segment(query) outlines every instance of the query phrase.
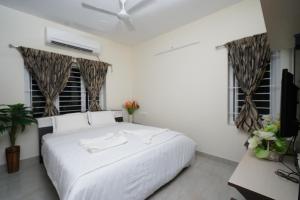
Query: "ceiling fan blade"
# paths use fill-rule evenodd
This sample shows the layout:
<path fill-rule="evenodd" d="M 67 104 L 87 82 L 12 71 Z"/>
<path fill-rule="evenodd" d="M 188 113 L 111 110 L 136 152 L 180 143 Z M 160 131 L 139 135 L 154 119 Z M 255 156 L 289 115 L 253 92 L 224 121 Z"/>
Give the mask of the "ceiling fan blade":
<path fill-rule="evenodd" d="M 122 20 L 122 21 L 126 26 L 129 31 L 134 31 L 135 29 L 134 25 L 133 25 L 131 20 L 128 18 L 124 19 L 126 18 L 120 20 Z"/>
<path fill-rule="evenodd" d="M 82 5 L 83 7 L 96 11 L 100 12 L 114 16 L 118 17 L 118 13 L 113 12 L 105 9 L 99 8 L 89 4 L 87 4 L 83 2 Z"/>
<path fill-rule="evenodd" d="M 156 0 L 141 0 L 134 5 L 128 9 L 127 8 L 127 12 L 131 14 L 150 4 L 154 1 Z"/>

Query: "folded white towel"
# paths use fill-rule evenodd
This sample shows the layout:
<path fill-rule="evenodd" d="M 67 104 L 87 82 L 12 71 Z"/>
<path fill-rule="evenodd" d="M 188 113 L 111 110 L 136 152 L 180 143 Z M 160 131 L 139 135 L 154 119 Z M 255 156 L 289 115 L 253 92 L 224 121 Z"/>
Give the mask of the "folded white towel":
<path fill-rule="evenodd" d="M 150 144 L 152 143 L 152 139 L 157 136 L 166 132 L 169 129 L 160 129 L 152 130 L 144 129 L 140 129 L 138 130 L 122 130 L 123 133 L 132 134 L 136 136 L 145 144 Z"/>
<path fill-rule="evenodd" d="M 104 136 L 99 137 L 91 139 L 81 139 L 79 142 L 80 145 L 84 148 L 90 153 L 95 153 L 103 151 L 111 148 L 125 144 L 129 141 L 127 139 L 124 135 L 120 134 L 117 134 L 109 133 Z"/>
<path fill-rule="evenodd" d="M 79 142 L 81 146 L 89 146 L 87 145 L 97 143 L 99 142 L 103 142 L 101 141 L 109 139 L 113 137 L 114 137 L 115 134 L 113 133 L 108 133 L 104 135 L 96 138 L 85 139 L 81 139 Z"/>

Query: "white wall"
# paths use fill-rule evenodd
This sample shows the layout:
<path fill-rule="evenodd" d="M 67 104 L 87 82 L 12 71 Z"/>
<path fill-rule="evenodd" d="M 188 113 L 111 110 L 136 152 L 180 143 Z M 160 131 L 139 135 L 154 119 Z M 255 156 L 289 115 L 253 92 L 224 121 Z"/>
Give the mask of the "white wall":
<path fill-rule="evenodd" d="M 261 3 L 269 39 L 271 44 L 271 48 L 276 49 L 285 49 L 294 48 L 295 43 L 294 35 L 300 32 L 300 11 L 299 13 L 300 6 L 300 0 L 261 0 Z"/>
<path fill-rule="evenodd" d="M 4 7 L 0 5 L 0 26 L 1 26 L 0 41 L 0 104 L 12 104 L 20 102 L 24 102 L 24 67 L 21 55 L 14 49 L 8 48 L 9 43 L 55 52 L 66 54 L 77 57 L 83 57 L 93 59 L 97 58 L 77 52 L 46 46 L 44 37 L 45 31 L 45 27 L 48 26 L 76 33 L 92 39 L 100 43 L 103 48 L 103 52 L 101 56 L 102 60 L 113 64 L 113 72 L 108 71 L 107 80 L 107 107 L 113 109 L 120 109 L 125 100 L 132 97 L 132 52 L 131 48 L 115 42 L 72 29 L 62 25 L 33 16 Z M 21 159 L 32 157 L 38 155 L 38 137 L 36 127 L 32 127 L 26 130 L 24 134 L 17 138 L 17 143 L 21 145 Z M 0 165 L 5 163 L 4 150 L 9 144 L 7 135 L 0 137 Z"/>
<path fill-rule="evenodd" d="M 225 48 L 216 50 L 215 46 L 223 44 L 230 41 L 266 31 L 264 20 L 259 0 L 246 0 L 237 4 L 219 11 L 213 14 L 192 23 L 139 45 L 134 48 L 134 86 L 133 91 L 134 97 L 141 103 L 141 108 L 135 116 L 135 121 L 147 124 L 174 129 L 185 133 L 196 141 L 198 145 L 198 150 L 210 154 L 232 160 L 238 161 L 246 150 L 243 145 L 247 138 L 247 135 L 237 131 L 235 127 L 227 124 L 228 94 L 228 77 L 227 54 Z M 152 56 L 161 51 L 195 41 L 201 41 L 198 45 L 193 46 L 166 54 L 159 56 Z"/>

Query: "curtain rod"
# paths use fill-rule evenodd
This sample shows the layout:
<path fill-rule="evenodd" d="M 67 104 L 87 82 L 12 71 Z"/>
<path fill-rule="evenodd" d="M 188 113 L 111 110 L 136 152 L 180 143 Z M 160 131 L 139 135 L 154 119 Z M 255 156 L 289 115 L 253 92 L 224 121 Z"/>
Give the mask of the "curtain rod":
<path fill-rule="evenodd" d="M 252 35 L 250 36 L 246 36 L 246 37 L 234 40 L 232 41 L 234 41 L 246 38 L 251 37 L 258 35 L 267 34 L 265 33 L 261 33 L 259 34 Z M 216 49 L 224 48 L 227 43 L 222 45 L 216 46 Z"/>
<path fill-rule="evenodd" d="M 11 48 L 16 48 L 16 50 L 19 46 L 14 45 L 12 44 L 7 45 Z M 113 72 L 113 68 L 111 64 L 110 64 L 107 66 L 111 68 L 111 72 Z M 100 58 L 97 54 L 96 56 L 101 63 L 102 61 L 100 59 Z M 76 59 L 75 56 L 74 58 Z"/>
<path fill-rule="evenodd" d="M 9 47 L 12 48 L 18 48 L 20 46 L 12 45 L 14 44 L 9 44 Z"/>
<path fill-rule="evenodd" d="M 198 41 L 190 43 L 183 45 L 175 47 L 173 45 L 170 49 L 162 51 L 153 55 L 154 56 L 158 56 L 169 53 L 175 51 L 185 48 L 195 45 L 199 44 L 200 42 L 201 41 Z"/>
<path fill-rule="evenodd" d="M 217 46 L 214 48 L 218 49 L 225 48 L 225 44 Z"/>

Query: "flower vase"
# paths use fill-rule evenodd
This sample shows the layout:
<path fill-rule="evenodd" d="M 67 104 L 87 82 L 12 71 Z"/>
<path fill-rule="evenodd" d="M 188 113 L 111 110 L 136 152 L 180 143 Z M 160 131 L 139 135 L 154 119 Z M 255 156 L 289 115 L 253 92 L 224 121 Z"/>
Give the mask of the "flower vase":
<path fill-rule="evenodd" d="M 128 122 L 131 123 L 133 123 L 133 114 L 129 114 Z"/>
<path fill-rule="evenodd" d="M 270 151 L 268 157 L 266 159 L 271 161 L 280 162 L 283 160 L 283 155 L 276 152 Z"/>

